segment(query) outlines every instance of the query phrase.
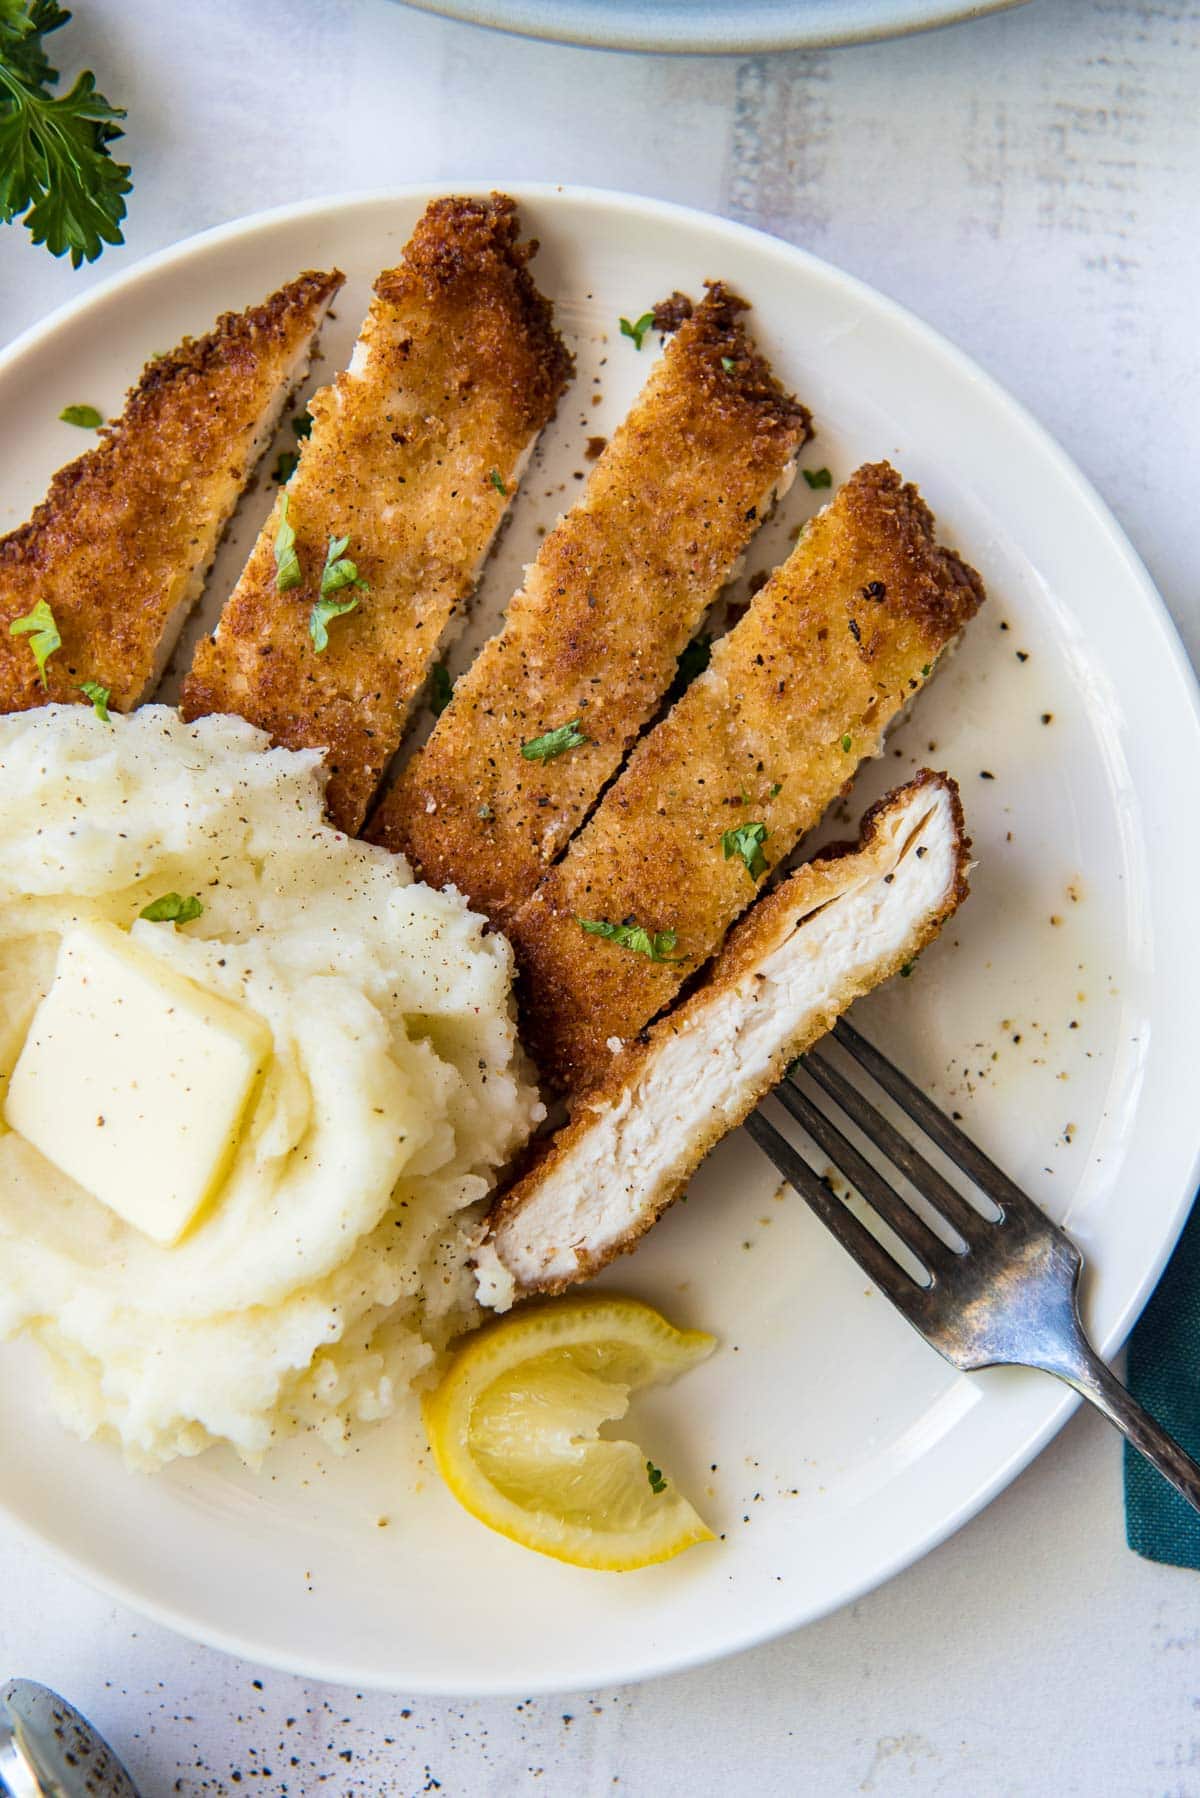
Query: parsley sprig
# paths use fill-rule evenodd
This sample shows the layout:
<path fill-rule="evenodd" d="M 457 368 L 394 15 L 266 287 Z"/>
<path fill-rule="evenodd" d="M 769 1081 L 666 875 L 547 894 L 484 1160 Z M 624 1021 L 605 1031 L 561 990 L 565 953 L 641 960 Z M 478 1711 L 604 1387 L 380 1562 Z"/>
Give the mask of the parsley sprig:
<path fill-rule="evenodd" d="M 91 702 L 95 715 L 103 722 L 107 723 L 111 722 L 109 709 L 110 689 L 97 681 L 87 680 L 79 684 L 79 690 Z"/>
<path fill-rule="evenodd" d="M 646 1466 L 647 1479 L 653 1494 L 658 1495 L 667 1489 L 668 1483 L 663 1476 L 660 1469 L 655 1466 L 651 1461 L 647 1459 Z"/>
<path fill-rule="evenodd" d="M 534 761 L 545 761 L 553 759 L 569 750 L 585 745 L 590 741 L 579 729 L 581 719 L 577 718 L 520 745 L 523 759 Z"/>
<path fill-rule="evenodd" d="M 644 312 L 636 321 L 631 321 L 623 316 L 619 319 L 620 333 L 633 341 L 635 349 L 640 351 L 645 336 L 654 324 L 654 315 L 652 311 Z"/>
<path fill-rule="evenodd" d="M 330 539 L 320 584 L 319 597 L 310 614 L 309 625 L 311 639 L 318 654 L 327 650 L 329 640 L 327 625 L 332 618 L 352 612 L 359 604 L 358 591 L 351 592 L 344 598 L 335 597 L 349 587 L 368 592 L 370 583 L 359 577 L 356 563 L 344 554 L 350 543 L 349 535 Z"/>
<path fill-rule="evenodd" d="M 689 641 L 678 658 L 676 671 L 666 696 L 668 704 L 674 704 L 696 677 L 707 669 L 711 660 L 711 636 L 703 633 Z"/>
<path fill-rule="evenodd" d="M 82 71 L 66 94 L 53 92 L 59 77 L 44 51 L 43 39 L 70 21 L 71 13 L 53 0 L 0 0 L 0 222 L 23 221 L 36 244 L 43 244 L 56 257 L 69 253 L 74 268 L 101 255 L 104 245 L 123 243 L 120 225 L 126 213 L 125 195 L 131 190 L 128 167 L 114 160 L 109 146 L 124 134 L 116 122 L 126 115 L 97 91 L 92 71 Z"/>
<path fill-rule="evenodd" d="M 767 872 L 768 864 L 763 854 L 761 846 L 769 834 L 765 824 L 757 821 L 750 821 L 723 831 L 721 839 L 725 859 L 729 860 L 740 857 L 752 879 L 756 881 Z"/>
<path fill-rule="evenodd" d="M 429 704 L 434 716 L 439 717 L 451 701 L 454 683 L 447 667 L 443 662 L 434 663 L 431 675 Z"/>
<path fill-rule="evenodd" d="M 176 925 L 192 921 L 202 915 L 204 908 L 202 901 L 195 895 L 185 895 L 172 891 L 147 904 L 139 914 L 142 919 L 158 922 L 171 922 Z"/>
<path fill-rule="evenodd" d="M 681 961 L 685 959 L 672 954 L 677 945 L 677 934 L 672 929 L 653 933 L 633 921 L 617 925 L 608 921 L 579 918 L 578 922 L 585 932 L 601 936 L 628 950 L 645 955 L 653 962 Z"/>
<path fill-rule="evenodd" d="M 9 627 L 10 636 L 29 636 L 29 645 L 35 659 L 41 684 L 44 689 L 48 687 L 46 665 L 51 655 L 61 648 L 61 638 L 53 612 L 48 602 L 41 598 L 33 607 L 29 613 L 12 621 Z"/>
<path fill-rule="evenodd" d="M 83 429 L 96 430 L 105 422 L 103 416 L 97 408 L 86 404 L 68 404 L 59 412 L 59 420 Z"/>
<path fill-rule="evenodd" d="M 284 592 L 301 584 L 303 576 L 296 545 L 296 533 L 289 521 L 288 515 L 290 496 L 285 492 L 280 499 L 280 520 L 273 546 L 276 569 L 276 590 Z"/>

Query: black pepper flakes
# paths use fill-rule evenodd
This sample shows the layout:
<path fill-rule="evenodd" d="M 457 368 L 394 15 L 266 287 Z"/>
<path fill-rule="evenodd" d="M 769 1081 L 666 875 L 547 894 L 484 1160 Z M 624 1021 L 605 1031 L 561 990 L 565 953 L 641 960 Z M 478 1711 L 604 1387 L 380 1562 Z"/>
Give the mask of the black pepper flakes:
<path fill-rule="evenodd" d="M 857 644 L 861 644 L 861 630 L 856 620 L 852 616 L 848 621 L 848 628 L 851 635 Z"/>
<path fill-rule="evenodd" d="M 877 580 L 872 580 L 863 587 L 862 592 L 864 597 L 877 603 L 883 603 L 886 597 L 886 584 Z"/>

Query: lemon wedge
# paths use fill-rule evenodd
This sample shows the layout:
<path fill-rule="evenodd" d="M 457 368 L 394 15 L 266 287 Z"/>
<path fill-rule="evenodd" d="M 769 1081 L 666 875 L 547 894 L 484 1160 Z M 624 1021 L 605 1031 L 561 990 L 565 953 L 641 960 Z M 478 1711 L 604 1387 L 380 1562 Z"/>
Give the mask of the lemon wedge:
<path fill-rule="evenodd" d="M 633 1442 L 601 1438 L 600 1425 L 624 1417 L 631 1391 L 684 1371 L 712 1352 L 714 1338 L 702 1332 L 677 1330 L 649 1305 L 625 1298 L 600 1296 L 524 1308 L 468 1337 L 423 1405 L 427 1434 L 439 1469 L 454 1496 L 476 1519 L 520 1544 L 576 1566 L 625 1572 L 668 1559 L 714 1535 L 670 1479 Z"/>

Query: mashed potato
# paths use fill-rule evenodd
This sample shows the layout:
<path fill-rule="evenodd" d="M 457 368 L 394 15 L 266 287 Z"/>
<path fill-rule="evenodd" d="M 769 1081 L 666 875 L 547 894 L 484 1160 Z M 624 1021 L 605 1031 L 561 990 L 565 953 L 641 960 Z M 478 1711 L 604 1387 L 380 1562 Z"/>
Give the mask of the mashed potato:
<path fill-rule="evenodd" d="M 343 837 L 323 822 L 318 755 L 266 749 L 263 733 L 229 717 L 188 724 L 157 705 L 105 724 L 86 708 L 54 706 L 0 720 L 0 1105 L 37 1003 L 51 982 L 60 937 L 74 920 L 109 919 L 201 985 L 248 1006 L 270 1025 L 274 1055 L 218 1200 L 175 1248 L 159 1247 L 51 1166 L 22 1137 L 0 1125 L 0 1338 L 26 1330 L 48 1355 L 57 1409 L 74 1431 L 118 1438 L 131 1460 L 149 1467 L 225 1440 L 251 1461 L 282 1436 L 309 1429 L 338 1444 L 357 1422 L 385 1417 L 451 1334 L 474 1318 L 468 1260 L 481 1202 L 495 1173 L 543 1115 L 514 1033 L 510 949 L 456 896 L 415 883 L 403 859 Z M 138 920 L 143 906 L 168 891 L 199 895 L 205 911 L 184 928 Z"/>

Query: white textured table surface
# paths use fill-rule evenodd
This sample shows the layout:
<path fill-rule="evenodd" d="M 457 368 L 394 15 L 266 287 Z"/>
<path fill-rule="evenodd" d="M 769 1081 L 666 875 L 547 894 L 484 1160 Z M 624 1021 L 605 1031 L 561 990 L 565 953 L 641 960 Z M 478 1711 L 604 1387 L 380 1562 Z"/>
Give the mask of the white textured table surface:
<path fill-rule="evenodd" d="M 756 223 L 817 251 L 909 305 L 978 358 L 1041 417 L 1105 494 L 1156 577 L 1195 657 L 1200 648 L 1195 479 L 1200 453 L 1196 344 L 1200 286 L 1200 9 L 1194 0 L 1039 0 L 1023 11 L 905 43 L 772 58 L 668 61 L 544 47 L 448 24 L 379 0 L 80 0 L 62 60 L 94 64 L 108 93 L 128 106 L 136 183 L 126 247 L 79 275 L 32 249 L 18 231 L 0 232 L 0 342 L 98 279 L 198 229 L 262 207 L 339 190 L 405 181 L 559 179 L 658 194 Z M 1079 1416 L 1016 1486 L 938 1553 L 846 1613 L 732 1662 L 651 1685 L 523 1703 L 394 1699 L 310 1686 L 192 1646 L 97 1597 L 0 1529 L 0 1670 L 39 1677 L 75 1698 L 119 1744 L 146 1794 L 400 1794 L 627 1793 L 653 1798 L 763 1793 L 1200 1798 L 1200 1580 L 1138 1561 L 1123 1548 L 1119 1446 L 1101 1423 Z"/>

